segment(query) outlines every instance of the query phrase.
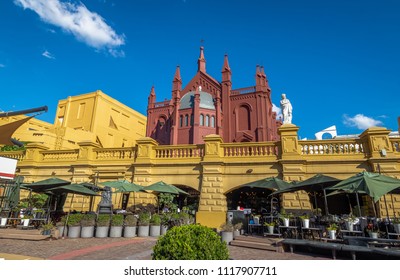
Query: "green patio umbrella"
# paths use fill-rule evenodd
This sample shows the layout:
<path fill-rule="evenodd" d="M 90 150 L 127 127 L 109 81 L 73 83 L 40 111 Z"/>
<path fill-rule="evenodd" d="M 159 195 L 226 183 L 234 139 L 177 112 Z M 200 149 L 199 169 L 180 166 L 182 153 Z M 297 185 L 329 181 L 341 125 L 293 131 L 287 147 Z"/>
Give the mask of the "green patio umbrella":
<path fill-rule="evenodd" d="M 99 194 L 81 184 L 70 184 L 68 185 L 60 186 L 48 189 L 47 190 L 47 191 L 56 196 L 60 197 L 65 194 L 70 194 L 71 192 L 73 196 L 71 200 L 71 204 L 72 206 L 72 201 L 75 194 L 77 194 L 87 196 L 98 196 Z M 57 209 L 57 205 L 55 205 L 55 209 Z"/>
<path fill-rule="evenodd" d="M 321 174 L 317 174 L 310 178 L 300 182 L 292 183 L 290 187 L 283 189 L 275 191 L 272 195 L 289 192 L 294 192 L 298 191 L 303 190 L 307 192 L 314 192 L 315 203 L 317 207 L 316 196 L 316 192 L 322 191 L 324 195 L 325 212 L 327 216 L 329 213 L 328 209 L 328 205 L 326 197 L 326 189 L 336 184 L 342 180 L 333 177 Z"/>
<path fill-rule="evenodd" d="M 143 187 L 134 183 L 132 183 L 126 180 L 118 180 L 114 181 L 108 181 L 100 183 L 102 185 L 114 188 L 117 190 L 115 191 L 113 192 L 115 193 L 138 192 L 142 192 L 144 191 Z M 135 195 L 134 198 L 134 203 L 133 203 L 135 206 Z M 121 197 L 121 205 L 122 203 L 122 195 Z"/>
<path fill-rule="evenodd" d="M 32 183 L 28 184 L 22 184 L 21 187 L 27 189 L 31 190 L 31 191 L 40 193 L 41 192 L 46 192 L 48 189 L 60 186 L 68 185 L 72 183 L 71 182 L 59 178 L 53 177 L 47 179 Z"/>
<path fill-rule="evenodd" d="M 149 186 L 144 188 L 145 191 L 150 190 L 156 193 L 169 193 L 177 195 L 183 194 L 184 195 L 189 195 L 188 193 L 178 188 L 173 185 L 168 184 L 162 181 L 159 181 Z"/>
<path fill-rule="evenodd" d="M 98 196 L 99 194 L 91 190 L 83 185 L 79 184 L 70 184 L 68 185 L 60 186 L 48 189 L 46 190 L 54 194 L 59 194 L 70 193 L 82 195 L 93 196 Z"/>
<path fill-rule="evenodd" d="M 346 193 L 355 193 L 359 210 L 359 213 L 361 213 L 360 208 L 358 197 L 358 193 L 365 194 L 371 197 L 374 203 L 375 203 L 384 195 L 400 187 L 400 180 L 395 178 L 380 174 L 371 172 L 364 171 L 346 179 L 335 185 L 326 189 L 327 190 L 332 190 L 333 192 L 327 195 L 329 196 L 345 192 Z"/>
<path fill-rule="evenodd" d="M 292 186 L 291 184 L 284 181 L 278 178 L 274 177 L 269 177 L 267 178 L 266 178 L 248 183 L 242 184 L 241 187 L 247 187 L 262 188 L 272 190 L 281 190 L 286 189 Z"/>

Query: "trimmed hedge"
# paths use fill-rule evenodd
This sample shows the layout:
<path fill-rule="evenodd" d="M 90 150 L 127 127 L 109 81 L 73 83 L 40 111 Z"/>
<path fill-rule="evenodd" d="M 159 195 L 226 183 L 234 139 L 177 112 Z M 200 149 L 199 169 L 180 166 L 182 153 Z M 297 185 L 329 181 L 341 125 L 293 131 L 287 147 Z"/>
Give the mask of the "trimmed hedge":
<path fill-rule="evenodd" d="M 196 225 L 189 225 L 177 226 L 167 231 L 165 235 L 159 238 L 153 249 L 152 259 L 155 260 L 227 260 L 229 256 L 228 248 L 225 242 L 222 242 L 220 236 L 210 228 L 198 224 Z"/>

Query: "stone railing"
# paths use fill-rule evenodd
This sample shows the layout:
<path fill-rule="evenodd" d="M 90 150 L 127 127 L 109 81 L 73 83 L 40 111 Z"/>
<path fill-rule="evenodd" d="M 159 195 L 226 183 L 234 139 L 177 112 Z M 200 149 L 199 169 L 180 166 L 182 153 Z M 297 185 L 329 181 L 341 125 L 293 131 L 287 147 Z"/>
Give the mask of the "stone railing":
<path fill-rule="evenodd" d="M 165 107 L 165 106 L 169 106 L 170 100 L 165 100 L 165 101 L 154 103 L 154 108 Z"/>
<path fill-rule="evenodd" d="M 256 87 L 254 86 L 250 87 L 242 88 L 232 90 L 231 93 L 231 95 L 237 95 L 241 94 L 254 93 L 256 91 Z"/>
<path fill-rule="evenodd" d="M 333 139 L 331 140 L 303 140 L 299 141 L 299 145 L 301 150 L 301 155 L 347 155 L 352 154 L 350 155 L 360 154 L 364 155 L 366 151 L 365 151 L 363 143 L 360 139 Z"/>
<path fill-rule="evenodd" d="M 94 149 L 95 155 L 95 159 L 98 160 L 129 160 L 133 161 L 135 159 L 137 150 L 136 147 L 124 147 L 122 148 L 98 148 Z"/>
<path fill-rule="evenodd" d="M 72 149 L 74 150 L 58 150 L 46 151 L 42 151 L 41 153 L 43 157 L 43 161 L 73 161 L 77 160 L 79 155 L 79 151 L 76 149 Z"/>
<path fill-rule="evenodd" d="M 394 152 L 396 153 L 400 153 L 400 138 L 390 138 L 390 141 Z"/>
<path fill-rule="evenodd" d="M 200 158 L 204 156 L 204 145 L 179 145 L 175 146 L 159 146 L 155 148 L 155 155 L 156 159 L 160 159 L 181 158 Z"/>
<path fill-rule="evenodd" d="M 278 149 L 277 142 L 267 142 L 253 143 L 248 142 L 244 143 L 224 143 L 220 145 L 223 149 L 223 155 L 226 157 L 266 157 L 270 156 L 276 158 L 278 154 Z"/>
<path fill-rule="evenodd" d="M 22 150 L 18 151 L 4 151 L 0 152 L 0 156 L 8 158 L 17 159 L 15 160 L 21 161 L 25 159 L 26 152 Z"/>

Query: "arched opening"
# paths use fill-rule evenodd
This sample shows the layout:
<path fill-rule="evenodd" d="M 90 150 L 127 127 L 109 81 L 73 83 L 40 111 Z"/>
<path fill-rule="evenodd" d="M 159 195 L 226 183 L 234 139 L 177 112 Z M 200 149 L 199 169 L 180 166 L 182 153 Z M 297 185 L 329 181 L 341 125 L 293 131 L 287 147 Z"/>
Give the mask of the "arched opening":
<path fill-rule="evenodd" d="M 177 185 L 175 184 L 173 185 L 184 191 L 190 194 L 188 195 L 181 195 L 177 196 L 174 200 L 174 202 L 176 202 L 178 206 L 181 210 L 185 208 L 189 210 L 189 211 L 193 216 L 198 210 L 199 203 L 200 197 L 200 192 L 193 188 L 189 186 L 183 185 Z"/>
<path fill-rule="evenodd" d="M 269 196 L 273 191 L 273 190 L 262 188 L 246 187 L 242 187 L 233 190 L 227 193 L 226 194 L 227 204 L 228 210 L 237 210 L 238 207 L 242 208 L 251 209 L 252 214 L 260 215 L 264 212 L 270 212 L 271 206 L 271 196 Z"/>
<path fill-rule="evenodd" d="M 203 126 L 204 124 L 204 115 L 202 114 L 200 114 L 200 126 Z"/>
<path fill-rule="evenodd" d="M 238 114 L 236 114 L 237 119 L 238 129 L 240 131 L 246 131 L 250 130 L 250 111 L 248 107 L 244 105 L 243 105 L 238 108 Z"/>

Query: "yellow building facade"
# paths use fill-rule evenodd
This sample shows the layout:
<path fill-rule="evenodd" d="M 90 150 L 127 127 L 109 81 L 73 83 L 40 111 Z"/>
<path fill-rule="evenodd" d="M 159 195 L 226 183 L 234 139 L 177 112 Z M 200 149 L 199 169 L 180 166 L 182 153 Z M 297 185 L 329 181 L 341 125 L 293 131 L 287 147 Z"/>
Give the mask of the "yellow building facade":
<path fill-rule="evenodd" d="M 77 149 L 79 147 L 78 143 L 88 141 L 86 142 L 96 143 L 101 147 L 115 147 L 134 146 L 137 139 L 145 136 L 145 129 L 147 118 L 143 115 L 116 100 L 99 90 L 98 91 L 75 96 L 71 96 L 58 102 L 54 124 L 52 124 L 33 118 L 21 126 L 12 136 L 17 140 L 43 146 L 53 150 Z M 23 118 L 27 116 L 15 116 L 11 117 L 0 118 L 0 125 L 9 123 Z"/>
<path fill-rule="evenodd" d="M 104 148 L 94 141 L 77 142 L 78 149 L 54 150 L 40 144 L 28 144 L 26 151 L 3 152 L 0 155 L 18 159 L 17 173 L 25 178 L 24 182 L 34 182 L 54 176 L 75 182 L 88 182 L 98 178 L 98 182 L 121 179 L 125 179 L 146 186 L 161 180 L 177 186 L 181 186 L 198 191 L 200 200 L 196 217 L 196 222 L 213 227 L 218 227 L 225 221 L 227 212 L 227 194 L 247 183 L 268 177 L 278 177 L 288 181 L 301 181 L 320 173 L 341 179 L 345 179 L 363 170 L 377 172 L 379 166 L 381 173 L 400 179 L 400 138 L 389 138 L 389 130 L 379 127 L 374 127 L 366 130 L 357 139 L 298 140 L 299 127 L 290 124 L 279 127 L 280 141 L 252 143 L 224 143 L 219 135 L 209 135 L 204 138 L 204 144 L 194 145 L 160 145 L 153 139 L 144 137 L 137 140 L 136 145 L 116 148 Z M 304 192 L 283 194 L 281 198 L 284 209 L 311 209 L 310 197 Z M 400 195 L 386 195 L 387 214 L 383 198 L 377 204 L 378 215 L 382 216 L 398 214 L 400 210 Z M 90 199 L 76 195 L 73 201 L 67 201 L 66 206 L 78 210 L 88 210 Z M 134 199 L 131 194 L 128 205 L 135 203 L 154 203 L 154 196 L 144 193 L 136 193 Z M 372 215 L 373 208 L 367 200 L 364 209 L 365 213 Z M 117 195 L 112 202 L 117 206 L 122 198 Z"/>

